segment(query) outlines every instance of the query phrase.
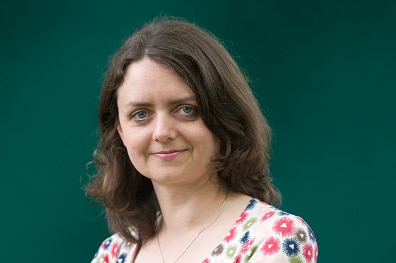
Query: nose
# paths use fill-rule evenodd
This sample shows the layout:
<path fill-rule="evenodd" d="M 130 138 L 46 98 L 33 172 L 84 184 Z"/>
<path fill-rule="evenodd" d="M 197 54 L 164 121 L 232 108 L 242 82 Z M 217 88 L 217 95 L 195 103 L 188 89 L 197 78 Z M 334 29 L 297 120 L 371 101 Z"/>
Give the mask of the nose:
<path fill-rule="evenodd" d="M 153 140 L 162 143 L 174 140 L 177 135 L 177 129 L 176 129 L 174 121 L 172 117 L 166 114 L 157 114 L 153 123 Z"/>

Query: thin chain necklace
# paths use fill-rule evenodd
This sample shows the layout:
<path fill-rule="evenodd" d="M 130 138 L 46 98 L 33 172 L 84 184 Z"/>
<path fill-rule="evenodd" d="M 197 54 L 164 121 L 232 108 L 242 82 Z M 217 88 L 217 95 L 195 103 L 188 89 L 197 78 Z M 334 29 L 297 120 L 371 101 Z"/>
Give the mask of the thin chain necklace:
<path fill-rule="evenodd" d="M 177 262 L 181 257 L 190 247 L 200 235 L 203 232 L 213 225 L 221 215 L 227 202 L 228 192 L 226 194 L 219 213 L 213 221 L 207 226 L 198 232 L 193 238 L 182 251 L 172 262 L 173 263 Z M 165 261 L 162 250 L 160 244 L 158 235 L 157 233 L 156 238 L 157 243 L 160 253 L 162 262 L 165 263 Z"/>

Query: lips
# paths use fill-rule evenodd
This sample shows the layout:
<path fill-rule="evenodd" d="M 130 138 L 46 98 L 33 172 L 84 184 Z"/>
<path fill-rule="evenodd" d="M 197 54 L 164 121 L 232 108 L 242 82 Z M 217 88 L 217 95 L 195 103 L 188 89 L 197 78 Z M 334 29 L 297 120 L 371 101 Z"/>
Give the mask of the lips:
<path fill-rule="evenodd" d="M 162 151 L 154 152 L 153 155 L 158 158 L 162 160 L 171 160 L 175 158 L 184 152 L 186 150 L 169 150 L 165 151 Z"/>

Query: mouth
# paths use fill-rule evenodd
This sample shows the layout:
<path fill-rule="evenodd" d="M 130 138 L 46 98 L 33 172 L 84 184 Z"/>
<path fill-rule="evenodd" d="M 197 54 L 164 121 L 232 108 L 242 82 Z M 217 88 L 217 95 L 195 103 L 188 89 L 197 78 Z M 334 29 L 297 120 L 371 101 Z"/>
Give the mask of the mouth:
<path fill-rule="evenodd" d="M 162 160 L 171 160 L 175 158 L 187 150 L 184 149 L 182 150 L 170 150 L 154 152 L 152 155 Z"/>

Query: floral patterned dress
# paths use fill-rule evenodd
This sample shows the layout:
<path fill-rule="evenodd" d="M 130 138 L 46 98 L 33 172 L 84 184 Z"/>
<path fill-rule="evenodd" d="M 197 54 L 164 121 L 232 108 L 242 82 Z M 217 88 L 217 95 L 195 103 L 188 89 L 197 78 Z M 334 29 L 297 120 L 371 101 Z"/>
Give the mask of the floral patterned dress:
<path fill-rule="evenodd" d="M 284 263 L 288 262 L 293 263 L 313 263 L 317 262 L 318 254 L 318 248 L 315 236 L 312 230 L 302 218 L 289 214 L 256 199 L 251 199 L 249 203 L 227 235 L 223 240 L 202 263 Z M 130 263 L 136 250 L 136 245 L 126 241 L 116 233 L 103 242 L 91 263 Z"/>

